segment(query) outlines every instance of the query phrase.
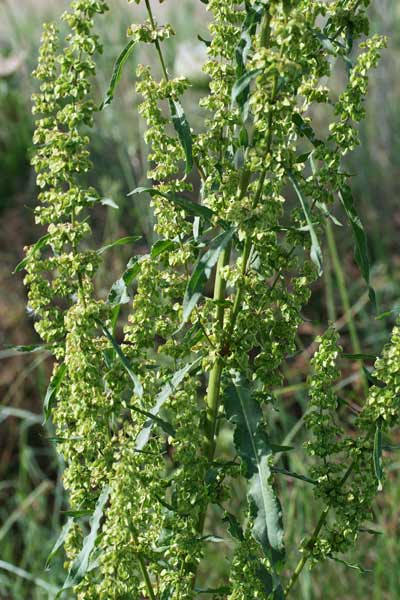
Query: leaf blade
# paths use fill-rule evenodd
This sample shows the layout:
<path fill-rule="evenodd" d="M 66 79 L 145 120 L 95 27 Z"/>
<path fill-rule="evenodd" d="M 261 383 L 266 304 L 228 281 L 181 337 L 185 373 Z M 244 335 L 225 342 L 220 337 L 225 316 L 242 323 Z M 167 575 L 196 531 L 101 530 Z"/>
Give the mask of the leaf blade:
<path fill-rule="evenodd" d="M 123 68 L 133 49 L 135 45 L 135 41 L 130 40 L 118 56 L 114 65 L 113 71 L 108 89 L 104 100 L 99 109 L 102 110 L 109 105 L 110 105 L 114 97 L 115 91 L 118 84 L 121 78 L 122 74 Z"/>

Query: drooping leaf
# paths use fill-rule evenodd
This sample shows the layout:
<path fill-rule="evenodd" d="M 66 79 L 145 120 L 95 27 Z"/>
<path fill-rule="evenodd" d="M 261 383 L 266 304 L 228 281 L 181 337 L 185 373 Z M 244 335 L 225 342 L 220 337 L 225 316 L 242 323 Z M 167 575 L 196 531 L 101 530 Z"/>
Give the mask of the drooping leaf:
<path fill-rule="evenodd" d="M 367 237 L 362 223 L 355 207 L 351 191 L 348 186 L 344 186 L 339 192 L 339 199 L 350 221 L 353 232 L 355 244 L 355 249 L 354 256 L 357 264 L 368 287 L 370 300 L 376 309 L 376 297 L 375 292 L 370 283 L 370 264 L 368 256 L 368 250 Z"/>
<path fill-rule="evenodd" d="M 98 499 L 90 525 L 90 532 L 84 539 L 82 548 L 79 554 L 73 562 L 68 573 L 65 583 L 57 595 L 57 599 L 62 592 L 75 586 L 80 582 L 88 571 L 90 566 L 90 558 L 96 543 L 101 520 L 103 516 L 104 508 L 108 500 L 110 491 L 109 486 L 105 486 L 102 491 Z"/>
<path fill-rule="evenodd" d="M 197 203 L 187 198 L 173 194 L 166 194 L 154 188 L 142 187 L 137 187 L 128 194 L 129 197 L 136 194 L 147 193 L 151 196 L 159 196 L 168 200 L 184 211 L 191 215 L 198 216 L 209 222 L 215 214 L 212 210 L 205 206 Z"/>
<path fill-rule="evenodd" d="M 380 418 L 376 425 L 375 433 L 374 437 L 373 460 L 375 474 L 378 482 L 378 491 L 382 491 L 383 488 L 382 483 L 383 478 L 382 455 L 382 424 Z"/>
<path fill-rule="evenodd" d="M 142 450 L 147 443 L 150 437 L 153 422 L 159 413 L 162 407 L 165 403 L 176 390 L 185 377 L 201 363 L 201 357 L 190 363 L 189 363 L 175 373 L 172 377 L 163 387 L 158 395 L 157 395 L 155 404 L 150 411 L 151 418 L 145 423 L 144 427 L 138 435 L 136 441 L 136 449 Z"/>
<path fill-rule="evenodd" d="M 45 564 L 45 570 L 49 570 L 51 561 L 54 557 L 58 551 L 63 545 L 68 534 L 74 522 L 74 518 L 68 518 L 61 531 L 50 553 L 49 554 Z"/>
<path fill-rule="evenodd" d="M 289 178 L 297 195 L 304 213 L 309 230 L 311 241 L 311 250 L 310 255 L 311 259 L 317 267 L 318 271 L 318 275 L 321 276 L 323 272 L 323 260 L 321 248 L 314 227 L 312 220 L 310 209 L 306 200 L 303 195 L 299 186 L 297 182 L 292 175 L 289 175 Z"/>
<path fill-rule="evenodd" d="M 125 236 L 106 245 L 97 250 L 97 254 L 102 254 L 108 250 L 117 246 L 128 244 L 132 244 L 136 242 L 141 239 L 141 236 Z"/>
<path fill-rule="evenodd" d="M 31 247 L 29 252 L 33 252 L 40 249 L 46 245 L 49 240 L 50 240 L 51 236 L 50 234 L 46 234 L 43 236 Z M 29 256 L 27 256 L 19 262 L 16 266 L 13 273 L 17 273 L 21 271 L 25 268 L 29 261 Z"/>
<path fill-rule="evenodd" d="M 114 96 L 116 87 L 119 82 L 120 81 L 124 65 L 132 51 L 134 47 L 135 43 L 132 39 L 127 44 L 122 51 L 118 57 L 115 63 L 109 87 L 107 91 L 106 96 L 101 106 L 100 105 L 100 110 L 111 104 Z"/>
<path fill-rule="evenodd" d="M 179 101 L 172 99 L 169 100 L 172 122 L 172 123 L 180 141 L 184 152 L 186 161 L 185 170 L 185 174 L 188 175 L 192 171 L 193 165 L 193 144 L 191 130 L 182 106 Z"/>
<path fill-rule="evenodd" d="M 281 507 L 272 485 L 271 478 L 270 457 L 272 453 L 270 440 L 263 426 L 263 418 L 261 408 L 252 395 L 249 383 L 241 375 L 236 374 L 230 379 L 225 391 L 224 402 L 227 418 L 235 426 L 234 443 L 238 453 L 245 466 L 246 474 L 249 484 L 248 497 L 253 513 L 253 536 L 262 547 L 266 555 L 274 565 L 282 560 L 284 556 L 284 549 L 282 515 Z"/>
<path fill-rule="evenodd" d="M 197 304 L 203 292 L 205 284 L 211 276 L 212 271 L 218 260 L 218 258 L 223 249 L 229 244 L 235 232 L 235 228 L 231 228 L 217 235 L 210 243 L 209 249 L 205 253 L 198 261 L 194 268 L 186 289 L 183 301 L 183 314 L 182 325 L 187 322 L 194 308 Z"/>
<path fill-rule="evenodd" d="M 111 343 L 115 351 L 117 356 L 124 368 L 128 374 L 134 385 L 134 390 L 136 395 L 141 399 L 143 395 L 143 388 L 136 374 L 133 372 L 129 361 L 123 352 L 121 348 L 113 336 L 104 324 L 99 320 L 95 319 L 98 324 L 101 328 L 104 334 L 108 339 Z"/>
<path fill-rule="evenodd" d="M 57 367 L 57 368 L 51 379 L 51 380 L 47 389 L 43 404 L 44 418 L 44 423 L 46 423 L 50 415 L 52 409 L 56 400 L 57 393 L 59 389 L 67 370 L 67 366 L 64 362 Z"/>

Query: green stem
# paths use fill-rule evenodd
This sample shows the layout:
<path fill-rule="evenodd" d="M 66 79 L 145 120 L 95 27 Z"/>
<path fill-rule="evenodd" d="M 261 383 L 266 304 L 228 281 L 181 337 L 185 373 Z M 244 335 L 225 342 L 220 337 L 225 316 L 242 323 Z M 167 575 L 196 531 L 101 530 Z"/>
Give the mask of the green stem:
<path fill-rule="evenodd" d="M 331 507 L 327 506 L 322 512 L 313 533 L 308 541 L 305 545 L 305 549 L 307 550 L 302 557 L 295 568 L 291 577 L 285 589 L 285 598 L 287 596 L 294 586 L 311 555 L 319 535 L 322 529 L 325 524 Z M 344 474 L 338 486 L 340 488 L 344 485 L 354 469 L 355 462 L 353 461 Z"/>

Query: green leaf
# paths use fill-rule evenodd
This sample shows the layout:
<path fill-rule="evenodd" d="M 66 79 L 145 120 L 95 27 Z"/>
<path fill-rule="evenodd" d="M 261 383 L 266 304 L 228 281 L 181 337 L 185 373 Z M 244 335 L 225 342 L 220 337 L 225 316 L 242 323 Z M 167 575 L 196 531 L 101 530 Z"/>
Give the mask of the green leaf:
<path fill-rule="evenodd" d="M 339 199 L 350 221 L 353 232 L 355 244 L 355 253 L 354 251 L 355 260 L 369 289 L 369 296 L 370 300 L 376 309 L 376 297 L 374 289 L 370 284 L 370 265 L 368 255 L 368 247 L 366 234 L 362 223 L 355 207 L 351 191 L 348 186 L 344 186 L 339 192 Z"/>
<path fill-rule="evenodd" d="M 147 193 L 151 196 L 159 196 L 164 198 L 175 204 L 178 208 L 183 210 L 189 214 L 203 218 L 209 223 L 216 213 L 207 207 L 190 200 L 190 199 L 172 194 L 166 194 L 154 188 L 142 187 L 137 187 L 128 194 L 129 197 L 136 194 Z"/>
<path fill-rule="evenodd" d="M 336 557 L 332 555 L 328 555 L 328 558 L 346 566 L 349 568 L 359 571 L 359 572 L 364 574 L 369 573 L 373 573 L 373 570 L 367 569 L 359 565 L 352 563 L 350 563 L 342 559 Z"/>
<path fill-rule="evenodd" d="M 4 350 L 11 351 L 10 356 L 15 353 L 15 354 L 24 353 L 31 353 L 42 352 L 51 350 L 51 346 L 47 344 L 33 344 L 31 345 L 6 345 Z"/>
<path fill-rule="evenodd" d="M 318 481 L 308 477 L 307 476 L 296 473 L 283 468 L 273 467 L 271 467 L 272 472 L 275 473 L 284 475 L 293 478 L 309 483 L 313 484 L 314 485 L 318 483 Z"/>
<path fill-rule="evenodd" d="M 305 121 L 299 113 L 293 113 L 292 120 L 295 125 L 299 133 L 302 137 L 306 137 L 312 143 L 314 147 L 320 146 L 323 142 L 320 140 L 318 140 L 313 129 L 310 124 Z"/>
<path fill-rule="evenodd" d="M 397 306 L 390 310 L 380 314 L 374 318 L 377 320 L 382 320 L 390 316 L 398 316 L 400 313 L 400 306 Z"/>
<path fill-rule="evenodd" d="M 264 429 L 262 412 L 259 405 L 252 395 L 249 382 L 236 373 L 230 380 L 225 392 L 224 402 L 227 418 L 235 426 L 234 441 L 237 452 L 245 466 L 246 476 L 249 482 L 248 498 L 254 514 L 253 535 L 263 549 L 265 554 L 271 561 L 274 566 L 283 559 L 285 553 L 284 548 L 282 514 L 280 503 L 274 491 L 271 481 L 271 470 L 269 462 L 272 454 L 271 443 Z"/>
<path fill-rule="evenodd" d="M 301 191 L 299 186 L 296 181 L 290 173 L 289 178 L 298 197 L 305 216 L 306 220 L 309 230 L 311 241 L 311 250 L 310 255 L 311 259 L 317 267 L 318 271 L 318 275 L 321 276 L 323 272 L 323 260 L 322 253 L 316 233 L 313 224 L 310 210 L 308 204 Z"/>
<path fill-rule="evenodd" d="M 105 486 L 102 491 L 98 499 L 90 525 L 90 533 L 85 537 L 82 548 L 79 554 L 73 562 L 68 573 L 66 580 L 63 586 L 58 592 L 57 599 L 63 591 L 76 586 L 83 578 L 89 569 L 89 561 L 97 540 L 101 520 L 103 516 L 104 508 L 108 500 L 110 491 L 109 486 Z"/>
<path fill-rule="evenodd" d="M 382 455 L 382 424 L 380 419 L 379 419 L 376 426 L 374 438 L 373 459 L 374 469 L 375 473 L 378 483 L 378 491 L 382 491 L 383 488 L 382 483 L 383 478 Z"/>
<path fill-rule="evenodd" d="M 240 541 L 244 541 L 244 536 L 243 529 L 237 518 L 232 514 L 228 512 L 225 512 L 223 519 L 224 522 L 227 523 L 227 530 L 231 537 Z"/>
<path fill-rule="evenodd" d="M 169 102 L 173 126 L 178 136 L 184 151 L 186 160 L 185 173 L 186 175 L 190 174 L 193 167 L 193 147 L 192 136 L 189 124 L 187 120 L 182 106 L 179 101 L 170 98 Z"/>
<path fill-rule="evenodd" d="M 111 343 L 115 351 L 117 356 L 124 368 L 128 374 L 134 385 L 134 389 L 135 393 L 139 398 L 143 398 L 143 388 L 136 374 L 132 371 L 130 363 L 113 336 L 103 323 L 99 319 L 95 319 L 95 320 L 101 328 L 104 334 L 108 339 Z"/>
<path fill-rule="evenodd" d="M 175 438 L 176 432 L 172 425 L 168 422 L 157 415 L 155 415 L 150 412 L 138 407 L 134 405 L 127 405 L 127 409 L 128 408 L 145 416 L 150 420 L 145 423 L 151 423 L 153 426 L 153 422 L 159 425 L 164 432 Z M 135 450 L 140 451 L 143 449 L 139 447 L 136 447 Z"/>
<path fill-rule="evenodd" d="M 261 68 L 256 68 L 246 72 L 237 80 L 235 82 L 232 88 L 232 92 L 231 97 L 232 104 L 235 104 L 239 98 L 239 96 L 248 90 L 251 83 L 255 78 L 261 74 L 263 70 Z"/>
<path fill-rule="evenodd" d="M 127 303 L 132 299 L 128 291 L 128 287 L 136 277 L 140 271 L 141 266 L 138 257 L 135 256 L 130 259 L 127 265 L 126 269 L 121 278 L 114 283 L 111 288 L 107 300 L 109 304 L 116 306 Z"/>
<path fill-rule="evenodd" d="M 102 254 L 106 251 L 117 246 L 134 243 L 141 239 L 141 236 L 125 236 L 106 245 L 97 250 L 97 254 Z"/>
<path fill-rule="evenodd" d="M 216 236 L 210 243 L 209 248 L 196 264 L 186 289 L 183 301 L 183 318 L 181 326 L 187 322 L 194 308 L 197 304 L 202 294 L 205 284 L 211 276 L 214 267 L 222 250 L 226 247 L 231 240 L 235 232 L 235 228 L 231 228 Z"/>
<path fill-rule="evenodd" d="M 46 423 L 50 415 L 53 406 L 56 400 L 56 397 L 67 370 L 67 366 L 64 362 L 57 367 L 57 369 L 52 377 L 46 392 L 45 398 L 43 403 L 44 419 L 43 424 Z"/>
<path fill-rule="evenodd" d="M 51 235 L 50 234 L 46 234 L 39 239 L 29 250 L 29 254 L 30 254 L 40 249 L 47 244 L 50 239 L 51 239 Z M 27 256 L 19 262 L 16 266 L 13 272 L 13 273 L 17 273 L 21 271 L 25 268 L 29 261 L 29 256 Z"/>
<path fill-rule="evenodd" d="M 356 354 L 343 353 L 342 356 L 347 359 L 354 360 L 376 360 L 376 355 L 369 354 L 363 353 L 354 353 Z"/>
<path fill-rule="evenodd" d="M 145 423 L 144 427 L 138 435 L 136 441 L 136 449 L 142 450 L 149 440 L 153 423 L 165 403 L 176 390 L 185 377 L 201 363 L 201 357 L 191 363 L 187 363 L 183 368 L 174 373 L 172 377 L 162 388 L 159 394 L 157 395 L 155 404 L 150 411 L 150 420 Z"/>
<path fill-rule="evenodd" d="M 177 242 L 173 240 L 167 239 L 163 239 L 165 240 L 158 240 L 152 247 L 150 253 L 151 258 L 155 258 L 165 253 L 175 249 L 177 246 Z"/>
<path fill-rule="evenodd" d="M 115 63 L 109 87 L 107 91 L 106 96 L 101 106 L 100 105 L 100 110 L 104 109 L 106 106 L 110 105 L 113 99 L 116 87 L 120 80 L 125 62 L 126 62 L 134 47 L 135 43 L 132 39 L 124 48 L 118 57 Z"/>
<path fill-rule="evenodd" d="M 74 518 L 70 517 L 66 522 L 63 527 L 46 561 L 45 566 L 45 570 L 49 570 L 51 561 L 54 557 L 58 551 L 63 545 L 68 534 L 74 522 Z"/>

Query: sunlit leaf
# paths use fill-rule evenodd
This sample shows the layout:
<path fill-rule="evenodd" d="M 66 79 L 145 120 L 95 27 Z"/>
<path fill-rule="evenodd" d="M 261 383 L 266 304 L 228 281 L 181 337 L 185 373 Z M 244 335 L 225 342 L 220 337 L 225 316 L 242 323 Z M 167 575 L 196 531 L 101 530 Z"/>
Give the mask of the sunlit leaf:
<path fill-rule="evenodd" d="M 109 87 L 107 91 L 106 96 L 100 108 L 100 111 L 111 103 L 115 93 L 116 87 L 119 82 L 120 81 L 124 65 L 131 53 L 135 45 L 135 41 L 131 40 L 127 44 L 122 51 L 118 57 L 115 63 Z"/>

